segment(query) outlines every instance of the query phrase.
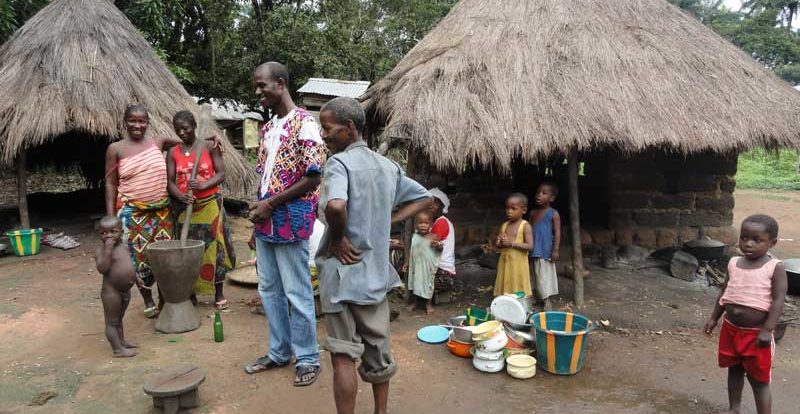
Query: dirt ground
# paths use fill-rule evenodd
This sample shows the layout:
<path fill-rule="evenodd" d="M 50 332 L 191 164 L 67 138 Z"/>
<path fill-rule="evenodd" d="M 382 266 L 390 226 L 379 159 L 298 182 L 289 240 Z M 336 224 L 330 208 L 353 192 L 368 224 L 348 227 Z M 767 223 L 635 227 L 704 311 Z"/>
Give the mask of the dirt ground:
<path fill-rule="evenodd" d="M 80 216 L 46 223 L 50 226 L 78 237 L 83 247 L 67 252 L 45 248 L 40 255 L 28 258 L 0 257 L 0 413 L 158 413 L 142 390 L 142 377 L 172 363 L 194 363 L 206 369 L 209 375 L 200 389 L 201 406 L 194 413 L 268 412 L 273 413 L 334 413 L 330 356 L 323 352 L 321 379 L 309 388 L 292 388 L 293 369 L 289 368 L 248 376 L 241 366 L 266 351 L 266 318 L 250 313 L 243 301 L 256 295 L 255 289 L 226 283 L 226 294 L 234 305 L 224 314 L 225 342 L 213 343 L 210 297 L 196 307 L 204 320 L 199 330 L 181 335 L 156 334 L 151 320 L 143 318 L 141 297 L 135 292 L 125 323 L 126 335 L 141 345 L 141 354 L 132 359 L 112 359 L 103 334 L 102 309 L 99 297 L 100 279 L 91 256 L 96 243 L 91 235 L 91 218 Z M 503 374 L 484 374 L 473 369 L 469 360 L 452 357 L 443 345 L 424 345 L 414 338 L 417 328 L 442 321 L 473 304 L 487 305 L 491 294 L 478 292 L 493 282 L 493 273 L 467 261 L 459 267 L 464 292 L 450 305 L 437 307 L 433 316 L 403 311 L 392 324 L 394 353 L 401 369 L 391 384 L 390 407 L 392 413 L 431 413 L 443 410 L 476 413 L 712 413 L 726 407 L 725 371 L 716 367 L 716 339 L 703 336 L 699 331 L 711 308 L 717 290 L 700 281 L 690 283 L 671 278 L 658 268 L 610 270 L 595 268 L 586 282 L 587 306 L 579 311 L 595 320 L 608 319 L 611 326 L 591 333 L 583 370 L 577 376 L 561 377 L 539 371 L 534 379 L 520 381 Z M 736 220 L 755 212 L 771 213 L 781 222 L 781 241 L 775 252 L 781 257 L 800 256 L 800 223 L 793 218 L 800 205 L 800 193 L 737 192 Z M 773 388 L 775 413 L 797 412 L 797 384 L 800 380 L 800 330 L 791 326 L 776 350 Z M 372 412 L 371 392 L 368 384 L 360 383 L 358 413 Z M 242 241 L 246 223 L 237 219 L 236 229 L 241 260 L 248 256 Z M 55 396 L 40 407 L 29 404 L 45 393 Z M 745 392 L 745 413 L 754 413 L 750 390 Z M 571 281 L 562 279 L 562 296 L 571 296 Z M 324 323 L 318 325 L 320 341 L 324 338 Z M 792 298 L 793 310 L 800 304 L 800 298 Z M 559 306 L 570 307 L 565 299 Z"/>

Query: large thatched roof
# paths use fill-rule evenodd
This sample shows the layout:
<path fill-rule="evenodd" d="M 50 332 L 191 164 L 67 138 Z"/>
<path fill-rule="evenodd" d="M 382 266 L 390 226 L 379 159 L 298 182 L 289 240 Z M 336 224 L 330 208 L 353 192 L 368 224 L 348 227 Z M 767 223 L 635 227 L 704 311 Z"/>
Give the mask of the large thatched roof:
<path fill-rule="evenodd" d="M 133 103 L 143 103 L 150 112 L 150 134 L 174 135 L 170 121 L 177 111 L 187 109 L 199 114 L 199 107 L 128 19 L 109 0 L 54 0 L 19 29 L 12 38 L 0 47 L 0 165 L 12 163 L 21 150 L 52 144 L 61 137 L 100 140 L 99 144 L 104 145 L 125 133 L 122 119 L 125 107 Z M 251 195 L 255 180 L 253 169 L 247 166 L 242 155 L 225 142 L 226 185 L 227 193 L 242 196 Z M 45 155 L 56 159 L 65 155 L 54 153 Z M 209 125 L 216 130 L 212 120 Z"/>
<path fill-rule="evenodd" d="M 434 166 L 462 170 L 472 163 L 505 170 L 518 155 L 527 160 L 577 149 L 583 151 L 605 146 L 632 152 L 651 147 L 663 147 L 677 152 L 728 151 L 758 146 L 800 146 L 800 94 L 750 57 L 688 15 L 663 0 L 462 0 L 386 77 L 369 89 L 363 98 L 372 124 L 385 125 L 390 136 L 408 137 L 428 154 Z"/>

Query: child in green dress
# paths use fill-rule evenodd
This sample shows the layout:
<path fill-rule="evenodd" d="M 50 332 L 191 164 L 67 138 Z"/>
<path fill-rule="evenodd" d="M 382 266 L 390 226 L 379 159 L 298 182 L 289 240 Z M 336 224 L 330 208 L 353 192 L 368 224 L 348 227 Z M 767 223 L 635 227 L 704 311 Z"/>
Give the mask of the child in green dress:
<path fill-rule="evenodd" d="M 415 232 L 412 238 L 408 264 L 408 302 L 407 309 L 412 312 L 415 308 L 416 297 L 426 298 L 426 311 L 428 315 L 433 312 L 432 300 L 434 291 L 434 278 L 439 264 L 441 252 L 441 242 L 438 237 L 430 231 L 433 224 L 433 218 L 430 211 L 422 211 L 417 214 L 415 220 Z"/>

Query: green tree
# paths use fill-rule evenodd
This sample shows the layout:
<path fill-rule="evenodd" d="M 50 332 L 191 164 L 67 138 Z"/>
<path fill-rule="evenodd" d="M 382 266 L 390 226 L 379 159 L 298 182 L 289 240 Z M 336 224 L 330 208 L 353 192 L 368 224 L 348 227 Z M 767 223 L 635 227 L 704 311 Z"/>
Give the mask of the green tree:
<path fill-rule="evenodd" d="M 48 3 L 48 0 L 4 0 L 0 2 L 0 44 L 2 44 L 11 37 L 16 29 L 23 25 L 26 20 L 32 16 Z"/>

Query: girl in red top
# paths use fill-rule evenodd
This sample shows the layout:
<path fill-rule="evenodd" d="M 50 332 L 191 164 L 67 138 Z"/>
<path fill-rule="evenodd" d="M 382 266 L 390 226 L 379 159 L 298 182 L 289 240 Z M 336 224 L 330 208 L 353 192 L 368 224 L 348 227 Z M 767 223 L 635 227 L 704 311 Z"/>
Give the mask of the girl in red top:
<path fill-rule="evenodd" d="M 225 171 L 221 151 L 203 144 L 199 145 L 201 154 L 195 180 L 190 180 L 191 172 L 195 161 L 196 120 L 190 111 L 180 111 L 173 117 L 173 124 L 176 134 L 180 137 L 182 144 L 170 150 L 167 157 L 168 189 L 171 196 L 177 201 L 174 205 L 177 218 L 177 228 L 181 227 L 185 219 L 185 205 L 194 204 L 190 222 L 189 239 L 204 240 L 206 248 L 200 273 L 195 289 L 196 294 L 215 294 L 215 304 L 218 309 L 226 309 L 229 305 L 223 294 L 223 284 L 227 271 L 233 268 L 235 256 L 219 186 L 225 180 Z M 192 195 L 187 194 L 189 189 L 193 191 Z"/>

